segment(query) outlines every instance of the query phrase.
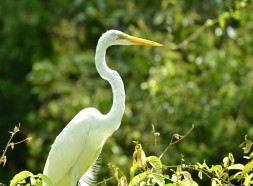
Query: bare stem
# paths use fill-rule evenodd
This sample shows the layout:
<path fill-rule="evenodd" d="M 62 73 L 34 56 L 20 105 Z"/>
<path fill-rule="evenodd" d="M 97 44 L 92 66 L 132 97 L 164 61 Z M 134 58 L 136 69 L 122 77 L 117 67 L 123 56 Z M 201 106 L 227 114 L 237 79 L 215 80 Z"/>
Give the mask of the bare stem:
<path fill-rule="evenodd" d="M 205 30 L 210 27 L 219 22 L 219 19 L 218 18 L 211 20 L 207 20 L 207 22 L 201 26 L 194 32 L 185 39 L 180 43 L 173 47 L 172 46 L 172 50 L 177 50 L 183 48 L 189 44 L 187 43 L 189 43 L 194 40 Z"/>
<path fill-rule="evenodd" d="M 188 130 L 186 134 L 182 136 L 183 135 L 175 134 L 173 135 L 169 144 L 160 156 L 159 159 L 163 158 L 162 157 L 171 146 L 177 143 L 182 140 L 193 130 L 194 126 L 193 124 L 192 127 Z M 173 140 L 176 139 L 176 141 Z"/>
<path fill-rule="evenodd" d="M 13 149 L 15 145 L 22 143 L 26 141 L 30 141 L 31 139 L 32 138 L 27 138 L 21 141 L 15 142 L 17 143 L 12 142 L 12 140 L 16 133 L 18 133 L 20 130 L 20 123 L 19 125 L 14 127 L 13 131 L 10 131 L 11 136 L 10 137 L 9 141 L 8 141 L 6 146 L 0 158 L 0 166 L 3 163 L 4 166 L 6 162 L 6 157 L 5 155 L 9 147 L 11 147 Z"/>
<path fill-rule="evenodd" d="M 11 141 L 14 136 L 19 130 L 16 130 L 20 128 L 15 126 L 14 130 L 11 132 L 10 131 L 11 135 L 9 141 L 8 141 L 6 146 L 4 150 L 3 149 L 3 154 L 1 156 L 0 161 L 0 165 L 5 162 L 2 161 L 6 158 L 4 158 L 7 151 L 10 145 Z"/>

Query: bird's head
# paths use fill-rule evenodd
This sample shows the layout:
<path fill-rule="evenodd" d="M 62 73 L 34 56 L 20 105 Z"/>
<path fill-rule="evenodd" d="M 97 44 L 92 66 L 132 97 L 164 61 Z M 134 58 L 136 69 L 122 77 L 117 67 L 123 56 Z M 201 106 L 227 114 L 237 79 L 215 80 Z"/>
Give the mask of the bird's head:
<path fill-rule="evenodd" d="M 152 41 L 128 35 L 120 31 L 116 30 L 110 30 L 105 33 L 104 33 L 102 38 L 104 38 L 106 42 L 110 45 L 141 45 L 158 46 L 162 46 L 162 44 Z"/>

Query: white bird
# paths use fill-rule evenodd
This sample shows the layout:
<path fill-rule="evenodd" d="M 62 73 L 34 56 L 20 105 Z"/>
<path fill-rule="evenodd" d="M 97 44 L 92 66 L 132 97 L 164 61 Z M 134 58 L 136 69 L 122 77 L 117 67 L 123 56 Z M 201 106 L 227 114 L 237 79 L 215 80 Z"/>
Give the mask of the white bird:
<path fill-rule="evenodd" d="M 92 171 L 96 171 L 93 166 L 101 152 L 103 146 L 105 142 L 113 133 L 113 132 L 119 128 L 125 108 L 125 94 L 123 82 L 117 71 L 112 70 L 106 65 L 105 56 L 106 50 L 109 46 L 116 45 L 139 45 L 162 46 L 161 44 L 151 41 L 131 36 L 117 30 L 109 30 L 100 37 L 97 45 L 95 59 L 96 68 L 101 77 L 109 82 L 112 88 L 113 94 L 113 103 L 109 113 L 104 115 L 94 108 L 86 108 L 80 111 L 69 123 L 56 138 L 51 148 L 44 169 L 43 174 L 49 177 L 53 185 L 54 186 L 75 186 L 82 181 L 82 178 L 88 184 L 94 184 L 92 175 Z M 90 183 L 86 176 L 91 172 Z M 47 185 L 45 182 L 43 186 Z"/>

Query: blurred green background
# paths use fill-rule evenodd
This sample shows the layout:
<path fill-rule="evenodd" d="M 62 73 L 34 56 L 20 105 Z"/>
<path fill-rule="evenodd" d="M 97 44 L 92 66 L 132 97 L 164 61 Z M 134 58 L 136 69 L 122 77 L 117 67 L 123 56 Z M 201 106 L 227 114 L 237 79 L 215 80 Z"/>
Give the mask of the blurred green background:
<path fill-rule="evenodd" d="M 112 103 L 112 93 L 110 85 L 99 77 L 94 64 L 95 47 L 101 34 L 110 29 L 118 29 L 128 34 L 156 41 L 166 45 L 162 47 L 130 46 L 110 47 L 107 54 L 108 65 L 120 73 L 124 81 L 126 93 L 126 109 L 121 126 L 107 142 L 102 152 L 102 166 L 99 177 L 99 181 L 111 176 L 106 163 L 112 163 L 119 167 L 127 176 L 132 163 L 132 155 L 134 147 L 133 141 L 138 139 L 147 155 L 160 155 L 169 143 L 171 136 L 175 133 L 184 134 L 194 124 L 195 128 L 186 139 L 176 145 L 166 153 L 162 160 L 165 165 L 174 165 L 180 163 L 180 154 L 184 154 L 186 162 L 192 163 L 201 162 L 205 159 L 208 164 L 218 164 L 222 162 L 222 158 L 230 152 L 234 154 L 236 161 L 242 160 L 242 152 L 238 147 L 247 133 L 252 140 L 253 132 L 253 26 L 252 1 L 238 0 L 228 0 L 190 1 L 184 0 L 138 1 L 130 0 L 121 2 L 110 0 L 106 1 L 96 0 L 91 1 L 77 0 L 54 0 L 50 1 L 36 0 L 9 1 L 2 0 L 0 8 L 0 149 L 4 149 L 10 135 L 8 132 L 21 122 L 21 132 L 16 135 L 14 142 L 31 136 L 33 141 L 18 145 L 7 153 L 7 164 L 0 168 L 0 182 L 8 185 L 11 178 L 20 171 L 27 170 L 41 174 L 51 144 L 62 129 L 83 107 L 96 107 L 103 113 L 108 113 Z M 194 32 L 196 37 L 192 41 L 178 45 Z M 156 141 L 152 133 L 152 124 L 160 134 Z M 216 18 L 220 18 L 219 23 Z"/>

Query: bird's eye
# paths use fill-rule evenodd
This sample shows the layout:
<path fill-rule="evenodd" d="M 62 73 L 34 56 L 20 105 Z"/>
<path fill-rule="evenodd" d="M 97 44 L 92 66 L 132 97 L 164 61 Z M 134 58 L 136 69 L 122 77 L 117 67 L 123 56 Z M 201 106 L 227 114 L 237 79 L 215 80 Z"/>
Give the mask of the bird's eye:
<path fill-rule="evenodd" d="M 122 34 L 119 34 L 117 40 L 124 39 L 126 39 L 126 35 Z"/>

